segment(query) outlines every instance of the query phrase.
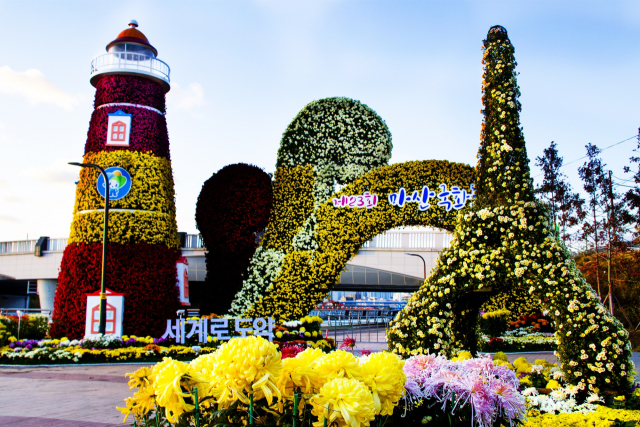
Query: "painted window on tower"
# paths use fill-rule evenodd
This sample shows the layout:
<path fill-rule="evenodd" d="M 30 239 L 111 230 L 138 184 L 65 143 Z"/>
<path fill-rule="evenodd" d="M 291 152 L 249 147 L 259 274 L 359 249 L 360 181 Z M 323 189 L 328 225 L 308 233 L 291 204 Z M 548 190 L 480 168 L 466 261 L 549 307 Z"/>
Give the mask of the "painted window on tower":
<path fill-rule="evenodd" d="M 119 141 L 124 142 L 125 140 L 125 133 L 126 127 L 127 127 L 125 123 L 121 121 L 117 121 L 112 125 L 111 130 L 112 133 L 111 138 L 112 141 Z"/>
<path fill-rule="evenodd" d="M 108 122 L 106 144 L 108 146 L 129 146 L 129 141 L 132 115 L 125 113 L 121 110 L 118 111 L 108 114 Z"/>

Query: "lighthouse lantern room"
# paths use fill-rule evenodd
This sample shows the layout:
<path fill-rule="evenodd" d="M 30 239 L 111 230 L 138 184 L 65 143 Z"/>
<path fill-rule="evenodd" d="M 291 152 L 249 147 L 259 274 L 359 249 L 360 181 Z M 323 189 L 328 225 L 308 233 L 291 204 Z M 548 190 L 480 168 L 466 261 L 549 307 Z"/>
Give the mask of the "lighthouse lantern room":
<path fill-rule="evenodd" d="M 95 57 L 91 63 L 91 73 L 90 82 L 95 87 L 100 79 L 107 74 L 142 74 L 160 83 L 166 93 L 170 88 L 170 67 L 164 62 L 157 58 L 157 50 L 149 42 L 145 35 L 137 29 L 138 25 L 137 20 L 130 20 L 129 28 L 121 32 L 117 37 L 106 46 L 107 53 Z"/>

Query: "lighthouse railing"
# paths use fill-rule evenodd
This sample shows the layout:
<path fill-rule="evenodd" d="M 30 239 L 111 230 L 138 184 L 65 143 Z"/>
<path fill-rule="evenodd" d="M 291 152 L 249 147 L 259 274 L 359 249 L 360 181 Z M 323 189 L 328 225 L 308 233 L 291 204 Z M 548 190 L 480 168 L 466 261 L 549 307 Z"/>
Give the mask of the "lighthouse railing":
<path fill-rule="evenodd" d="M 170 67 L 166 63 L 154 57 L 140 54 L 124 53 L 108 53 L 100 55 L 94 58 L 91 63 L 91 75 L 121 70 L 124 71 L 135 71 L 145 73 L 159 78 L 169 83 Z"/>

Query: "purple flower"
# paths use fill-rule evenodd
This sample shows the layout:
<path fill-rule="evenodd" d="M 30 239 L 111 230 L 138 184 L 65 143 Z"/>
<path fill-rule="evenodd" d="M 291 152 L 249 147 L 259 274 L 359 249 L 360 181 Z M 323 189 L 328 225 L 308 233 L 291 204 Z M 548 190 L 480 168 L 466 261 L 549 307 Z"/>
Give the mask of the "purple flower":
<path fill-rule="evenodd" d="M 440 402 L 442 411 L 453 413 L 464 408 L 469 409 L 472 415 L 472 424 L 481 427 L 491 426 L 498 416 L 503 415 L 510 422 L 520 419 L 525 415 L 524 398 L 518 391 L 519 382 L 514 372 L 503 366 L 495 366 L 489 356 L 475 358 L 453 362 L 440 355 L 420 355 L 409 358 L 405 363 L 404 370 L 407 376 L 405 387 L 408 397 L 412 400 L 425 400 L 430 406 Z"/>
<path fill-rule="evenodd" d="M 523 395 L 517 391 L 519 390 L 511 384 L 503 381 L 499 379 L 495 379 L 490 383 L 488 388 L 491 396 L 496 403 L 496 408 L 499 415 L 503 415 L 509 419 L 519 419 L 525 411 L 525 400 Z"/>

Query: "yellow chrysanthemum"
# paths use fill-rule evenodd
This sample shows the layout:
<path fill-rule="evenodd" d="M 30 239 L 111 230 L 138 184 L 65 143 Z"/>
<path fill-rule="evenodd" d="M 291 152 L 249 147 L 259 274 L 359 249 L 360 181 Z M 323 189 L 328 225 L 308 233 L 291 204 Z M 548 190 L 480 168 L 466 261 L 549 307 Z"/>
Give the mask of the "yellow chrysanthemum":
<path fill-rule="evenodd" d="M 155 390 L 151 387 L 144 387 L 139 390 L 131 397 L 125 399 L 126 407 L 116 407 L 125 417 L 122 423 L 125 423 L 129 415 L 133 413 L 135 418 L 139 418 L 150 411 L 154 409 L 156 400 L 155 399 Z"/>
<path fill-rule="evenodd" d="M 213 389 L 217 386 L 218 382 L 213 375 L 213 370 L 217 362 L 217 352 L 206 354 L 204 354 L 191 361 L 190 364 L 194 372 L 198 374 L 198 380 L 200 380 L 197 386 L 198 388 L 198 396 L 199 400 L 205 399 L 206 397 L 213 396 Z M 211 400 L 206 400 L 204 404 L 207 408 L 211 406 Z"/>
<path fill-rule="evenodd" d="M 402 398 L 405 388 L 406 376 L 403 370 L 404 362 L 400 357 L 392 353 L 386 352 L 379 352 L 371 355 L 361 367 L 361 371 L 364 382 L 371 390 L 373 395 L 374 401 L 375 413 L 383 415 L 392 415 L 395 404 Z"/>
<path fill-rule="evenodd" d="M 326 383 L 336 378 L 352 378 L 362 382 L 361 369 L 357 358 L 351 353 L 341 350 L 336 350 L 317 360 L 316 364 L 317 380 L 318 387 L 322 387 Z"/>
<path fill-rule="evenodd" d="M 374 420 L 375 416 L 375 412 L 373 396 L 367 386 L 363 383 L 352 378 L 336 378 L 323 385 L 319 392 L 311 400 L 311 404 L 313 405 L 312 414 L 318 417 L 318 421 L 313 423 L 314 427 L 321 427 L 324 423 L 324 419 L 327 419 L 327 425 L 332 425 L 335 423 L 340 427 L 345 426 L 354 427 L 369 426 L 370 422 Z"/>
<path fill-rule="evenodd" d="M 527 373 L 531 373 L 533 365 L 529 363 L 525 362 L 518 365 L 517 366 L 516 373 L 518 374 Z"/>
<path fill-rule="evenodd" d="M 247 394 L 253 393 L 255 401 L 265 396 L 271 405 L 274 395 L 280 400 L 281 394 L 276 383 L 281 374 L 282 368 L 281 356 L 276 346 L 264 338 L 257 336 L 242 338 L 234 338 L 223 345 L 217 352 L 217 361 L 213 369 L 213 375 L 218 383 L 212 392 L 220 404 L 227 406 L 235 400 L 240 400 L 246 404 L 250 401 Z"/>
<path fill-rule="evenodd" d="M 130 377 L 128 383 L 130 390 L 134 388 L 143 389 L 153 385 L 153 379 L 154 375 L 152 369 L 148 367 L 142 367 L 134 372 L 125 374 L 126 377 Z"/>
<path fill-rule="evenodd" d="M 278 387 L 281 392 L 283 397 L 287 399 L 293 399 L 295 389 L 299 388 L 306 393 L 310 393 L 316 385 L 317 375 L 314 363 L 325 355 L 320 349 L 314 348 L 307 348 L 302 352 L 291 358 L 284 359 L 282 373 L 278 381 Z"/>
<path fill-rule="evenodd" d="M 185 402 L 185 398 L 189 398 L 193 402 L 192 388 L 206 382 L 206 378 L 195 371 L 192 366 L 186 363 L 166 358 L 158 365 L 162 365 L 156 375 L 154 383 L 154 388 L 158 405 L 165 408 L 167 419 L 172 423 L 176 423 L 179 416 L 183 413 L 193 410 L 195 406 Z"/>
<path fill-rule="evenodd" d="M 451 359 L 454 362 L 462 361 L 472 359 L 473 357 L 473 355 L 468 351 L 462 351 L 455 357 Z"/>
<path fill-rule="evenodd" d="M 519 357 L 513 361 L 513 366 L 517 369 L 520 365 L 524 363 L 528 363 L 526 358 L 522 357 Z"/>
<path fill-rule="evenodd" d="M 547 383 L 546 388 L 551 389 L 557 389 L 561 388 L 561 386 L 558 381 L 554 380 L 551 380 Z"/>

